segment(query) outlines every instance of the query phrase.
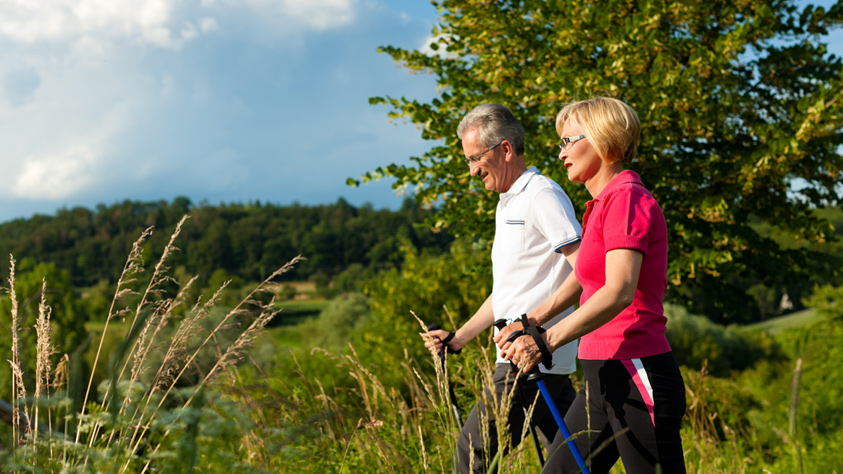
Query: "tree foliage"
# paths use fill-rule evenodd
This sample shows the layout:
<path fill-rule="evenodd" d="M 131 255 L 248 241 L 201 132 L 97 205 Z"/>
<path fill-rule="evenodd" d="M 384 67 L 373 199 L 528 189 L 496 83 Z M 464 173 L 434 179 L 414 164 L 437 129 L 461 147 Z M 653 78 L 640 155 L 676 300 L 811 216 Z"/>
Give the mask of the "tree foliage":
<path fill-rule="evenodd" d="M 194 206 L 187 198 L 181 197 L 171 201 L 146 202 L 126 201 L 108 206 L 100 204 L 95 210 L 80 208 L 59 210 L 54 217 L 41 215 L 0 224 L 0 255 L 26 257 L 35 262 L 49 262 L 67 273 L 74 287 L 87 287 L 115 281 L 120 274 L 126 253 L 144 229 L 153 225 L 157 230 L 145 245 L 145 258 L 157 260 L 169 237 L 168 233 L 186 213 L 191 216 L 179 239 L 177 251 L 169 261 L 173 269 L 189 268 L 203 283 L 237 277 L 256 282 L 298 254 L 307 259 L 284 279 L 306 280 L 318 276 L 326 282 L 355 263 L 375 271 L 400 265 L 399 240 L 403 238 L 419 248 L 446 249 L 451 237 L 444 232 L 436 233 L 417 227 L 431 212 L 406 199 L 400 210 L 375 210 L 369 205 L 354 207 L 341 198 L 334 204 L 314 206 L 281 206 L 259 203 L 210 205 L 204 202 Z"/>
<path fill-rule="evenodd" d="M 419 252 L 406 243 L 403 247 L 404 261 L 401 269 L 386 270 L 366 285 L 366 292 L 371 298 L 371 316 L 352 339 L 361 353 L 388 354 L 402 354 L 407 350 L 411 357 L 423 358 L 427 353 L 419 334 L 421 328 L 411 312 L 427 324 L 437 324 L 448 330 L 455 330 L 468 320 L 491 292 L 491 273 L 489 253 L 479 244 L 463 237 L 452 244 L 448 253 L 436 255 L 423 251 Z M 448 315 L 455 319 L 452 324 Z"/>
<path fill-rule="evenodd" d="M 734 317 L 748 310 L 747 282 L 760 282 L 769 287 L 810 286 L 816 277 L 826 278 L 838 271 L 839 262 L 810 247 L 833 236 L 829 223 L 810 210 L 840 203 L 843 134 L 842 59 L 828 53 L 823 38 L 843 21 L 843 5 L 839 2 L 828 9 L 812 6 L 798 7 L 794 0 L 755 1 L 607 0 L 588 2 L 557 0 L 433 0 L 441 15 L 429 51 L 407 50 L 389 46 L 381 49 L 410 71 L 434 74 L 439 82 L 439 95 L 428 103 L 406 98 L 374 97 L 369 102 L 391 106 L 390 118 L 408 120 L 420 126 L 422 137 L 435 143 L 425 155 L 412 158 L 412 165 L 385 165 L 362 177 L 364 181 L 389 176 L 396 178 L 395 188 L 414 187 L 418 203 L 443 203 L 431 225 L 450 228 L 456 233 L 492 237 L 491 219 L 498 196 L 483 191 L 481 183 L 468 177 L 455 131 L 461 117 L 480 102 L 497 102 L 509 106 L 527 130 L 526 161 L 562 184 L 580 210 L 589 198 L 584 187 L 568 181 L 564 169 L 556 160 L 554 117 L 565 103 L 599 94 L 617 96 L 635 108 L 642 122 L 640 154 L 632 165 L 662 205 L 669 225 L 671 298 L 680 303 L 715 301 L 714 311 Z M 783 229 L 804 245 L 782 252 L 776 242 L 753 231 L 749 221 L 757 219 Z"/>

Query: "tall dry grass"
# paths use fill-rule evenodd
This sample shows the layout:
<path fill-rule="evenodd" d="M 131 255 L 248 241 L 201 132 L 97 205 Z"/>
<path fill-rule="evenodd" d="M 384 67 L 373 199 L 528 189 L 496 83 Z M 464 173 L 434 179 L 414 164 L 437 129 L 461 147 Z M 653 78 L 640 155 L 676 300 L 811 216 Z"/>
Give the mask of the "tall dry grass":
<path fill-rule="evenodd" d="M 463 414 L 478 400 L 493 408 L 484 415 L 502 421 L 514 394 L 508 393 L 502 401 L 491 400 L 493 369 L 491 340 L 468 347 L 460 357 L 413 359 L 406 347 L 403 354 L 385 354 L 376 365 L 377 355 L 360 354 L 352 344 L 343 354 L 316 348 L 305 351 L 286 350 L 283 371 L 265 372 L 262 363 L 236 364 L 249 356 L 246 352 L 276 313 L 275 302 L 257 297 L 268 289 L 271 280 L 284 273 L 299 261 L 298 257 L 271 274 L 232 309 L 221 310 L 217 304 L 227 282 L 207 298 L 187 301 L 193 278 L 180 286 L 169 275 L 168 258 L 174 253 L 184 219 L 177 226 L 161 257 L 147 277 L 142 248 L 153 229 L 146 230 L 132 247 L 119 279 L 90 372 L 107 365 L 108 380 L 97 385 L 94 375 L 88 376 L 82 409 L 73 413 L 68 400 L 68 355 L 56 354 L 52 344 L 51 311 L 44 297 L 49 282 L 43 282 L 36 326 L 37 355 L 34 387 L 27 392 L 20 361 L 18 303 L 15 288 L 15 259 L 10 259 L 9 295 L 11 299 L 12 353 L 7 356 L 13 369 L 13 444 L 0 454 L 3 472 L 88 472 L 129 473 L 166 472 L 381 473 L 450 473 L 458 434 L 448 390 L 449 381 L 456 385 Z M 758 473 L 777 460 L 765 461 L 755 453 L 764 452 L 743 411 L 752 397 L 741 390 L 736 381 L 712 377 L 704 370 L 684 370 L 689 408 L 683 431 L 688 473 Z M 522 438 L 516 449 L 490 459 L 487 468 L 503 473 L 540 471 L 529 441 Z M 115 352 L 104 353 L 107 327 L 118 320 L 127 322 L 131 327 Z M 807 433 L 787 451 L 801 461 L 800 454 L 809 441 Z M 401 375 L 400 383 L 378 371 L 388 363 Z M 498 430 L 498 445 L 509 443 L 507 430 Z M 347 377 L 348 383 L 336 383 L 338 374 Z M 125 303 L 129 295 L 136 298 L 131 306 Z M 796 440 L 796 424 L 788 433 Z M 421 332 L 427 325 L 417 317 Z M 624 472 L 619 464 L 611 473 Z M 810 458 L 805 454 L 806 472 Z"/>
<path fill-rule="evenodd" d="M 298 256 L 272 273 L 232 309 L 216 314 L 216 304 L 228 281 L 204 302 L 201 298 L 187 308 L 186 295 L 195 278 L 182 286 L 169 275 L 168 258 L 178 250 L 175 244 L 188 215 L 178 223 L 144 287 L 136 289 L 145 272 L 142 246 L 154 229 L 148 228 L 133 245 L 118 281 L 87 383 L 81 411 L 65 415 L 62 423 L 54 422 L 60 407 L 67 408 L 66 354 L 54 365 L 55 351 L 51 342 L 50 308 L 45 299 L 48 282 L 44 281 L 36 326 L 37 354 L 34 396 L 28 399 L 21 368 L 17 296 L 15 292 L 15 259 L 10 259 L 9 295 L 12 305 L 12 352 L 10 362 L 13 374 L 13 448 L 8 451 L 5 472 L 92 472 L 141 473 L 185 468 L 191 470 L 199 464 L 198 457 L 203 448 L 196 445 L 199 424 L 212 417 L 206 389 L 232 377 L 231 370 L 264 327 L 278 313 L 273 296 L 268 303 L 258 297 L 272 280 L 290 269 L 302 259 Z M 109 324 L 118 319 L 129 322 L 130 329 L 114 354 L 102 354 Z M 97 388 L 94 383 L 94 371 L 107 362 L 109 379 Z M 173 449 L 178 453 L 193 453 L 188 459 L 173 459 Z M 178 285 L 179 290 L 172 296 L 165 291 L 165 285 Z M 130 307 L 122 303 L 134 294 L 138 302 Z M 70 432 L 58 433 L 52 429 L 60 424 Z M 38 421 L 45 421 L 39 436 Z M 51 375 L 53 365 L 62 369 Z"/>

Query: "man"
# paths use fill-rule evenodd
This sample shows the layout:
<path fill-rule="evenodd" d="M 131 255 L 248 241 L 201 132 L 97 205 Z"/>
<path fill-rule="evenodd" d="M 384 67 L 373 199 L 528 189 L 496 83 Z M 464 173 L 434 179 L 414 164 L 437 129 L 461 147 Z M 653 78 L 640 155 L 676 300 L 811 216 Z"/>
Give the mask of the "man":
<path fill-rule="evenodd" d="M 492 250 L 493 284 L 492 292 L 470 320 L 453 334 L 440 329 L 427 333 L 426 344 L 431 350 L 441 351 L 443 340 L 453 350 L 458 350 L 500 318 L 506 318 L 509 325 L 502 333 L 502 337 L 521 327 L 520 316 L 535 308 L 558 288 L 572 270 L 581 238 L 581 227 L 576 219 L 571 201 L 557 183 L 541 175 L 535 167 L 527 168 L 524 159 L 525 130 L 507 107 L 496 104 L 482 104 L 471 111 L 463 118 L 457 130 L 471 175 L 479 177 L 487 189 L 501 194 L 496 213 L 496 230 Z M 454 460 L 455 466 L 462 473 L 485 472 L 497 451 L 497 430 L 501 423 L 482 413 L 486 408 L 480 403 L 472 409 L 460 434 Z M 540 368 L 562 414 L 577 396 L 567 375 L 574 372 L 577 346 L 575 341 L 554 351 L 552 369 Z M 504 393 L 510 393 L 514 382 L 509 362 L 503 359 L 499 347 L 494 378 L 496 402 L 500 403 Z M 518 396 L 512 397 L 506 428 L 509 432 L 512 448 L 520 442 L 525 424 L 524 413 Z M 545 403 L 541 400 L 534 409 L 533 419 L 546 438 L 552 440 L 557 430 L 556 424 Z M 536 399 L 537 389 L 535 383 L 522 387 L 528 404 Z M 569 308 L 545 324 L 545 328 L 551 327 L 574 309 Z"/>

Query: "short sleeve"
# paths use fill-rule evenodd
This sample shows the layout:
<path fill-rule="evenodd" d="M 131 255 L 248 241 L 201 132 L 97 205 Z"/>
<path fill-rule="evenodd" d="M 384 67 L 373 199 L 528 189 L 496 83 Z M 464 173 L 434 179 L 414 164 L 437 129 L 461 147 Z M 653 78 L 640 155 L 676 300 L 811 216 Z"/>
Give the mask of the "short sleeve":
<path fill-rule="evenodd" d="M 562 248 L 581 239 L 582 228 L 577 219 L 570 199 L 559 189 L 547 188 L 536 194 L 533 211 L 537 230 L 550 242 L 554 252 L 561 252 Z"/>
<path fill-rule="evenodd" d="M 646 254 L 650 243 L 654 213 L 661 211 L 653 197 L 646 192 L 639 189 L 634 185 L 623 186 L 606 198 L 603 214 L 603 233 L 606 252 L 616 249 L 628 249 L 637 250 Z"/>

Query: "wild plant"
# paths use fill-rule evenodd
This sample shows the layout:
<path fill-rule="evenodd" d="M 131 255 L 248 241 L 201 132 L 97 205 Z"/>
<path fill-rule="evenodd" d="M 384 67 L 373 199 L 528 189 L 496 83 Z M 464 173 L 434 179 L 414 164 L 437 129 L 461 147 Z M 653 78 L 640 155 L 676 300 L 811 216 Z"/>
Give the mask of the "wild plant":
<path fill-rule="evenodd" d="M 81 410 L 64 415 L 66 433 L 54 432 L 53 416 L 70 405 L 66 394 L 55 396 L 67 382 L 67 358 L 63 356 L 51 381 L 53 348 L 51 342 L 50 309 L 45 299 L 48 282 L 44 281 L 36 326 L 37 356 L 34 398 L 27 398 L 19 356 L 18 333 L 18 304 L 15 289 L 15 260 L 11 259 L 9 293 L 12 303 L 12 322 L 13 424 L 15 447 L 4 455 L 8 472 L 113 472 L 117 473 L 188 472 L 198 467 L 207 472 L 209 459 L 212 471 L 253 470 L 238 449 L 242 432 L 248 432 L 252 425 L 217 389 L 219 381 L 233 378 L 233 369 L 267 324 L 279 311 L 272 297 L 268 303 L 255 296 L 265 291 L 270 282 L 293 267 L 301 258 L 295 258 L 271 274 L 231 310 L 213 311 L 226 282 L 206 301 L 198 300 L 188 309 L 184 298 L 194 279 L 182 285 L 169 276 L 168 257 L 178 250 L 175 244 L 187 215 L 178 224 L 145 286 L 139 291 L 134 288 L 144 273 L 143 245 L 154 229 L 148 228 L 133 245 L 118 281 L 94 359 Z M 108 356 L 108 379 L 95 386 L 94 372 L 105 358 L 102 352 L 109 325 L 128 320 L 129 330 L 116 351 Z M 169 295 L 164 286 L 174 284 L 178 289 L 175 295 Z M 137 304 L 125 305 L 126 296 L 136 296 Z"/>

